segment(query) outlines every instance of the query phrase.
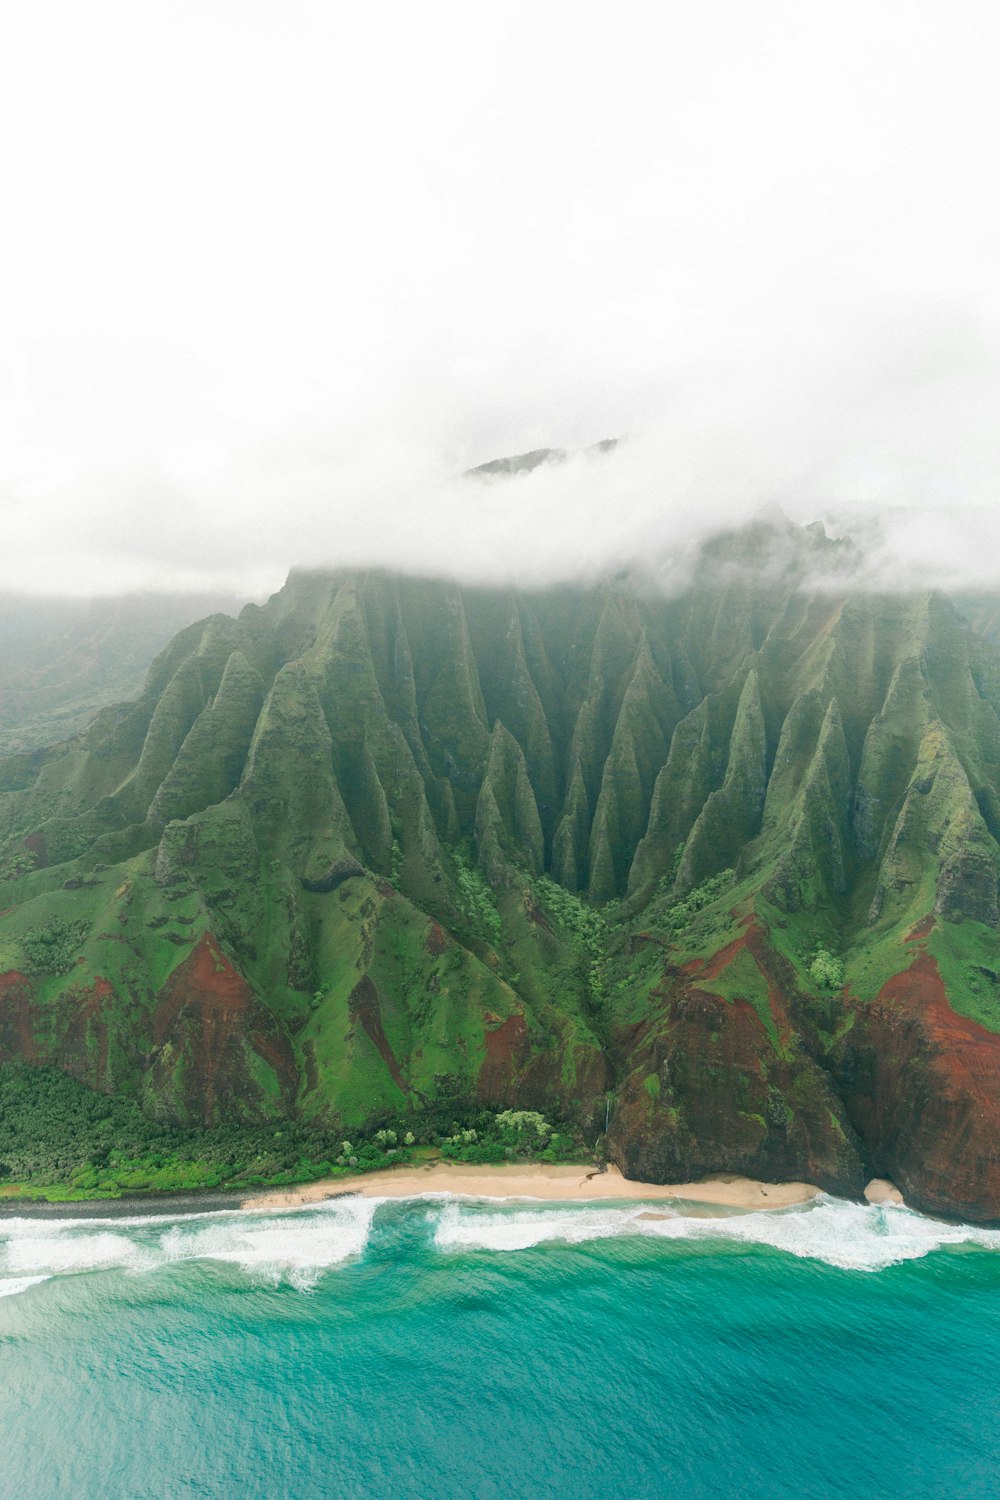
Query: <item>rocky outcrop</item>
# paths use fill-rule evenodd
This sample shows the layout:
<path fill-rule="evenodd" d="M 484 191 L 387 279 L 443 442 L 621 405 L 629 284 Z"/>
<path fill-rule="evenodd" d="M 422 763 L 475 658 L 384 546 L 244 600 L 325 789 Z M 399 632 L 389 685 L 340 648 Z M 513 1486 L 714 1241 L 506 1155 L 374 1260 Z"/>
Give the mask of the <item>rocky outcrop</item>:
<path fill-rule="evenodd" d="M 874 1173 L 889 1177 L 900 1187 L 907 1202 L 916 1208 L 989 1223 L 1000 1221 L 1000 1035 L 953 1011 L 934 958 L 922 950 L 909 968 L 887 981 L 872 1004 L 858 1007 L 853 1026 L 832 1054 L 836 1084 Z"/>
<path fill-rule="evenodd" d="M 830 1192 L 858 1196 L 866 1179 L 862 1152 L 843 1105 L 824 1070 L 816 1062 L 791 1016 L 789 975 L 757 926 L 750 923 L 742 934 L 708 961 L 695 961 L 679 969 L 667 962 L 649 1019 L 639 1024 L 634 1035 L 618 1033 L 622 1077 L 608 1139 L 608 1151 L 627 1176 L 655 1182 L 693 1181 L 710 1172 L 726 1171 L 772 1180 L 810 1180 Z"/>

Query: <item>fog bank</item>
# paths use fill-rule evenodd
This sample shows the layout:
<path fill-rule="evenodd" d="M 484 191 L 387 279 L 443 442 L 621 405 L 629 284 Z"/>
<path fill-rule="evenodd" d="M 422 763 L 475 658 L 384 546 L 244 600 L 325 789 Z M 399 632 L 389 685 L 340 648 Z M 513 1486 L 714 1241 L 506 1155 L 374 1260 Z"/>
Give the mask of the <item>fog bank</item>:
<path fill-rule="evenodd" d="M 0 175 L 7 227 L 0 249 L 0 588 L 84 595 L 139 589 L 269 592 L 292 566 L 370 564 L 532 584 L 643 562 L 674 588 L 701 538 L 771 510 L 865 533 L 872 584 L 985 588 L 997 586 L 1000 365 L 1000 205 L 992 190 L 992 144 L 1000 135 L 1000 12 L 982 0 L 850 0 L 827 10 L 779 0 L 694 7 L 627 0 L 614 11 L 586 3 L 409 6 L 384 0 L 351 10 L 320 2 L 44 0 L 11 16 L 0 61 Z M 625 433 L 618 450 L 487 483 L 454 477 L 492 458 L 547 446 L 576 451 Z"/>

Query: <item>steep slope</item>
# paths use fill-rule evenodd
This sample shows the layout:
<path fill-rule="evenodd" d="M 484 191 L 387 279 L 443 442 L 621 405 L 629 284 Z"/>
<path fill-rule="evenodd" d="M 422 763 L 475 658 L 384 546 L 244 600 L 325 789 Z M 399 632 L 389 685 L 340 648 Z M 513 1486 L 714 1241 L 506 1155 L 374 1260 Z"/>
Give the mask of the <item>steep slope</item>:
<path fill-rule="evenodd" d="M 0 636 L 5 648 L 0 663 L 0 754 L 9 754 L 57 742 L 86 728 L 99 708 L 140 694 L 151 662 L 181 628 L 211 611 L 236 609 L 240 601 L 229 595 L 139 594 L 98 599 L 46 599 L 0 594 Z"/>
<path fill-rule="evenodd" d="M 1000 960 L 1000 656 L 939 596 L 888 598 L 807 589 L 818 554 L 835 575 L 843 554 L 818 531 L 724 538 L 707 551 L 691 592 L 670 600 L 634 579 L 527 594 L 368 573 L 295 574 L 274 599 L 184 630 L 155 662 L 138 702 L 103 711 L 81 739 L 0 761 L 0 1059 L 54 1064 L 94 1088 L 134 1096 L 154 1118 L 184 1122 L 323 1120 L 353 1130 L 452 1104 L 538 1107 L 598 1133 L 610 1113 L 606 1150 L 632 1174 L 662 1181 L 717 1169 L 808 1178 L 850 1194 L 876 1169 L 894 1175 L 917 1204 L 1000 1219 Z"/>

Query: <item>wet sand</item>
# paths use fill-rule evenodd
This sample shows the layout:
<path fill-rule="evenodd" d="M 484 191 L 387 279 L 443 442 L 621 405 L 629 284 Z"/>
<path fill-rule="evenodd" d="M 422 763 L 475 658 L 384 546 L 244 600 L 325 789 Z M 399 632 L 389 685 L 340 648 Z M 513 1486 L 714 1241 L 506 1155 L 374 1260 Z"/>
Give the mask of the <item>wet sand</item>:
<path fill-rule="evenodd" d="M 239 1210 L 246 1196 L 246 1191 L 218 1190 L 148 1193 L 111 1198 L 48 1202 L 43 1200 L 11 1197 L 0 1199 L 0 1218 L 77 1219 L 108 1219 L 129 1217 L 178 1215 Z"/>
<path fill-rule="evenodd" d="M 902 1194 L 895 1184 L 887 1179 L 874 1178 L 869 1182 L 864 1190 L 864 1195 L 867 1201 L 872 1204 L 881 1204 L 888 1203 L 902 1205 L 904 1201 Z"/>

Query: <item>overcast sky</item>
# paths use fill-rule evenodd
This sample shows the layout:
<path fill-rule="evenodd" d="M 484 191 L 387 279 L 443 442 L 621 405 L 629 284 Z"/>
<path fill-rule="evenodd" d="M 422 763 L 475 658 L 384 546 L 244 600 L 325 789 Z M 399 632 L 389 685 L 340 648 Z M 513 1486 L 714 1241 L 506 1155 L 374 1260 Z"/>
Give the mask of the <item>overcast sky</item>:
<path fill-rule="evenodd" d="M 614 4 L 311 3 L 307 0 L 38 0 L 6 9 L 0 41 L 0 509 L 0 587 L 73 592 L 228 585 L 255 593 L 278 586 L 289 566 L 368 561 L 536 580 L 665 546 L 773 503 L 806 518 L 859 505 L 907 506 L 907 579 L 969 562 L 971 582 L 1000 577 L 1000 531 L 974 510 L 995 503 L 1000 472 L 1000 207 L 995 160 L 1000 131 L 1000 11 L 972 0 Z M 550 444 L 576 449 L 622 432 L 635 435 L 613 455 L 495 486 L 454 484 L 449 476 L 494 456 Z"/>

